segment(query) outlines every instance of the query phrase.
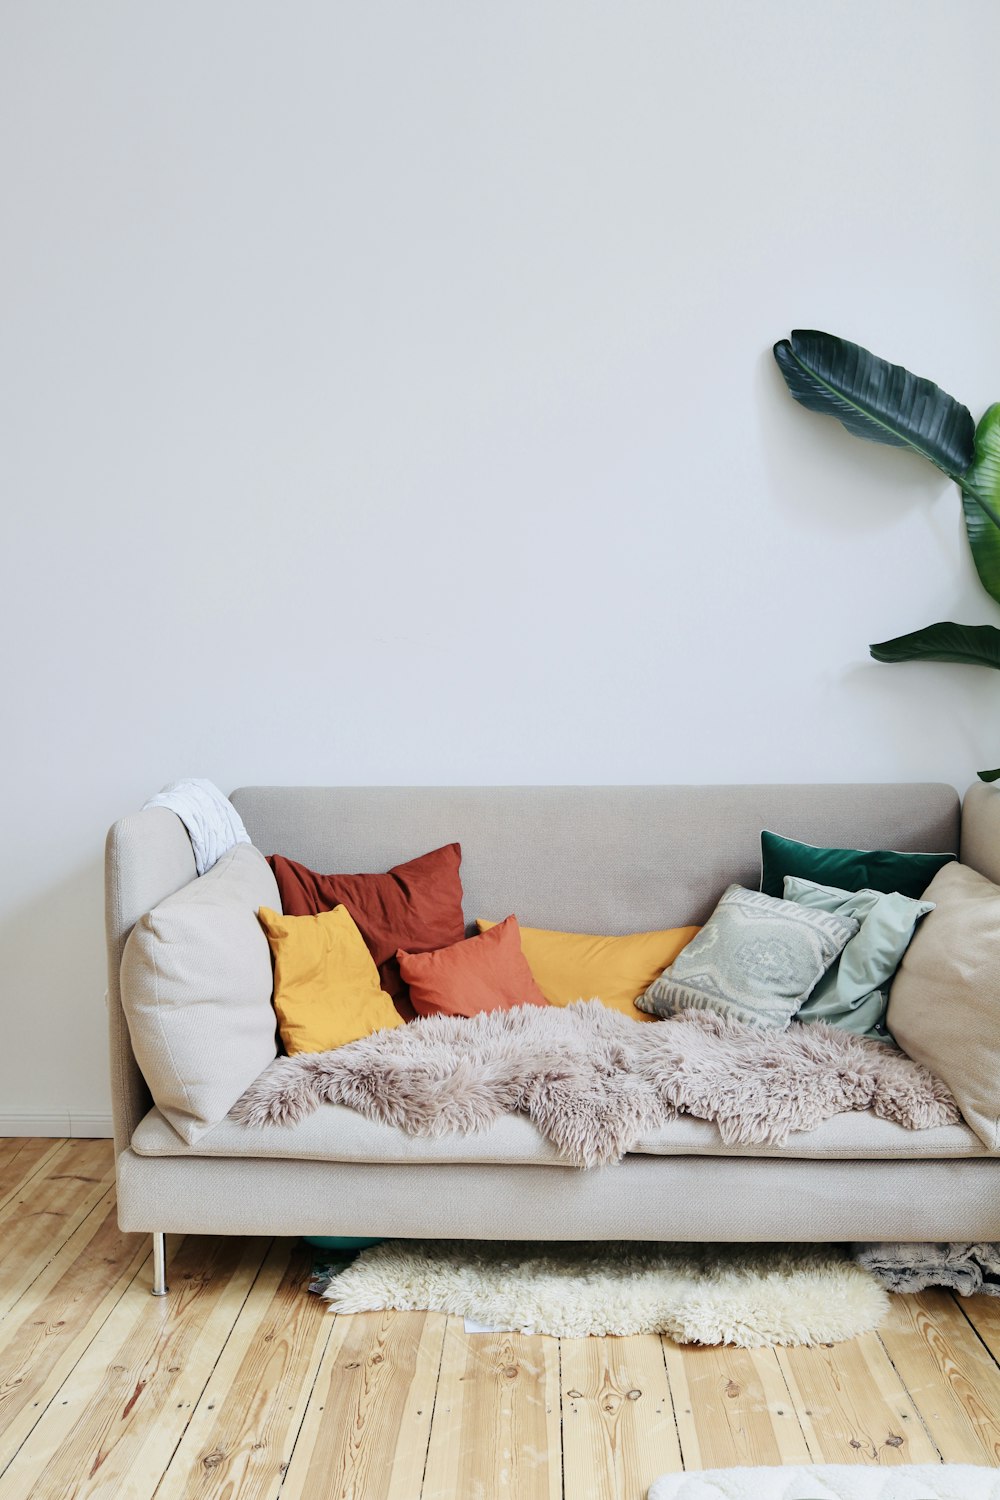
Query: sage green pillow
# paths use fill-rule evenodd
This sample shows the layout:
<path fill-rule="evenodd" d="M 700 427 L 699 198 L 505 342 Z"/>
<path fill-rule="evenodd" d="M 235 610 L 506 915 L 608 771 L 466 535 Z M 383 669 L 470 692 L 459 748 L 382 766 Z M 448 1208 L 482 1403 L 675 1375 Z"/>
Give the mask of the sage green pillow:
<path fill-rule="evenodd" d="M 784 881 L 784 899 L 815 910 L 857 919 L 861 926 L 799 1010 L 795 1019 L 805 1023 L 824 1021 L 856 1034 L 881 1040 L 891 1040 L 883 1025 L 888 1001 L 888 987 L 912 937 L 918 920 L 934 909 L 934 902 L 918 901 L 897 892 L 886 893 L 868 889 L 853 892 L 788 875 Z"/>
<path fill-rule="evenodd" d="M 914 899 L 919 898 L 940 869 L 957 857 L 951 853 L 915 853 L 886 850 L 866 850 L 821 847 L 787 838 L 764 829 L 761 835 L 762 868 L 761 891 L 773 897 L 782 897 L 784 877 L 794 876 L 853 892 L 864 888 L 886 893 L 897 892 Z"/>
<path fill-rule="evenodd" d="M 733 885 L 729 886 L 706 924 L 653 984 L 634 1002 L 639 1009 L 664 1018 L 687 1008 L 709 1009 L 751 1025 L 784 1028 L 849 940 L 859 931 L 856 918 L 832 914 Z"/>

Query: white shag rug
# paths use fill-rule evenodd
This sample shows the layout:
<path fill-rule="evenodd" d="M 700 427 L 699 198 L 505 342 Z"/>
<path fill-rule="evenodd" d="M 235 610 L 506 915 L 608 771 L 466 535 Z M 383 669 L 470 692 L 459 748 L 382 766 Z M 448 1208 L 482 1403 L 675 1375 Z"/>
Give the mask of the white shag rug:
<path fill-rule="evenodd" d="M 439 1311 L 462 1316 L 491 1328 L 573 1337 L 665 1333 L 678 1343 L 729 1344 L 741 1347 L 836 1343 L 876 1328 L 888 1309 L 888 1295 L 872 1276 L 837 1248 L 812 1246 L 601 1243 L 509 1243 L 399 1240 L 368 1248 L 332 1280 L 324 1294 L 337 1314 L 386 1309 Z"/>
<path fill-rule="evenodd" d="M 864 1465 L 721 1469 L 664 1475 L 654 1481 L 648 1492 L 648 1500 L 1000 1500 L 1000 1470 L 977 1466 L 937 1464 L 933 1465 L 868 1466 Z"/>

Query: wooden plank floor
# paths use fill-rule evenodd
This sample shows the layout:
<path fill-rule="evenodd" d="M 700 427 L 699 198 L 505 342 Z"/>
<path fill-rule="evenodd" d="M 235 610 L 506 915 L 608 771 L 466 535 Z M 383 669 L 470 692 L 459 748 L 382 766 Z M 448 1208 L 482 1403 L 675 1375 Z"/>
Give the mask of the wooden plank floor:
<path fill-rule="evenodd" d="M 564 1341 L 516 1335 L 466 1335 L 461 1320 L 434 1314 L 366 1314 L 334 1319 L 305 1289 L 311 1253 L 297 1241 L 187 1237 L 168 1244 L 170 1297 L 152 1299 L 149 1238 L 120 1233 L 115 1218 L 111 1143 L 105 1141 L 0 1140 L 0 1500 L 482 1500 L 643 1500 L 652 1477 L 685 1468 L 804 1463 L 965 1462 L 1000 1467 L 1000 1302 L 934 1293 L 895 1299 L 881 1333 L 832 1347 L 753 1351 L 677 1346 L 655 1337 Z"/>

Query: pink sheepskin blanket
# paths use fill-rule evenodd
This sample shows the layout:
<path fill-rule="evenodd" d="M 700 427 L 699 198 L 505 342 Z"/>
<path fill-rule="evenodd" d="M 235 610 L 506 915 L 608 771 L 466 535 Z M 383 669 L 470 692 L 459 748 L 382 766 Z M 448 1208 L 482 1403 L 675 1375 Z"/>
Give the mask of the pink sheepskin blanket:
<path fill-rule="evenodd" d="M 230 1112 L 245 1125 L 294 1124 L 325 1102 L 350 1106 L 369 1118 L 419 1136 L 475 1133 L 507 1113 L 524 1112 L 567 1162 L 587 1167 L 619 1161 L 644 1135 L 684 1113 L 715 1122 L 725 1142 L 783 1144 L 793 1131 L 804 1131 L 841 1112 L 867 1110 L 913 1130 L 945 1125 L 962 1119 L 943 1082 L 892 1046 L 859 1038 L 825 1024 L 793 1025 L 784 1031 L 748 1026 L 707 1011 L 689 1010 L 673 1020 L 642 1025 L 594 1000 L 562 1008 L 525 1006 L 468 1018 L 428 1017 L 327 1052 L 277 1059 L 259 1076 Z"/>

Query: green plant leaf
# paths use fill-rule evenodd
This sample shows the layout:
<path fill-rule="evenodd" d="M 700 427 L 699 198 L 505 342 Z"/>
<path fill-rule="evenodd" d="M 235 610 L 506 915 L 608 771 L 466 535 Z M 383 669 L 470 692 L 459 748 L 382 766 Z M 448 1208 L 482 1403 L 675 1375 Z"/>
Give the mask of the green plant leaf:
<path fill-rule="evenodd" d="M 962 502 L 967 533 L 974 563 L 981 583 L 994 600 L 1000 603 L 1000 529 L 985 511 L 980 503 L 963 488 Z"/>
<path fill-rule="evenodd" d="M 887 445 L 906 447 L 928 459 L 950 477 L 958 481 L 973 462 L 975 425 L 968 409 L 929 380 L 915 376 L 901 366 L 892 365 L 856 344 L 817 330 L 793 330 L 791 337 L 774 345 L 774 355 L 793 397 L 810 410 L 836 417 L 854 435 Z"/>
<path fill-rule="evenodd" d="M 892 663 L 923 660 L 985 666 L 1000 669 L 1000 629 L 990 625 L 969 626 L 946 622 L 941 622 L 893 639 L 870 646 L 870 653 L 876 661 Z"/>
<path fill-rule="evenodd" d="M 1000 768 L 989 771 L 981 771 L 977 773 L 979 778 L 985 782 L 993 782 L 1000 778 Z"/>
<path fill-rule="evenodd" d="M 1000 403 L 996 403 L 987 410 L 976 428 L 974 462 L 961 481 L 963 505 L 966 527 L 975 565 L 981 581 L 992 597 L 1000 603 Z"/>

